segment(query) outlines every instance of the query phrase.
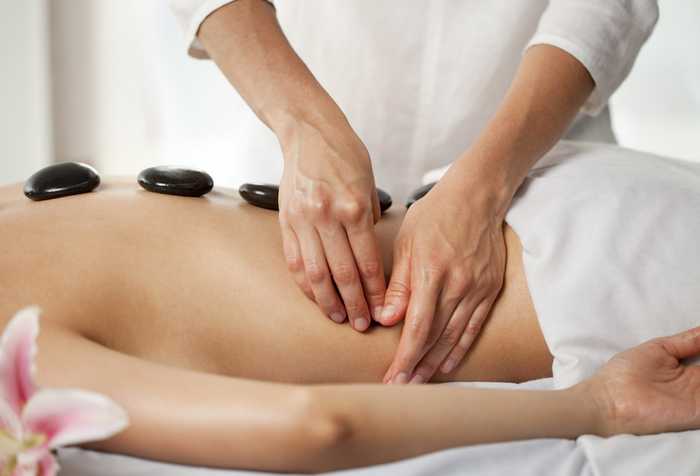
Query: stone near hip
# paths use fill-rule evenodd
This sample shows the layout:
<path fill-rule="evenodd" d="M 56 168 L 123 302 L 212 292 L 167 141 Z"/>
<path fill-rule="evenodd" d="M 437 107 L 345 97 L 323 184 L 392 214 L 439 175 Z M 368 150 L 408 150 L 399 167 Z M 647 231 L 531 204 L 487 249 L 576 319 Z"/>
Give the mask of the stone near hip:
<path fill-rule="evenodd" d="M 424 197 L 433 187 L 437 182 L 433 182 L 423 186 L 415 190 L 410 196 L 405 205 L 406 209 L 407 209 L 417 201 Z"/>
<path fill-rule="evenodd" d="M 249 203 L 254 206 L 271 210 L 278 211 L 278 196 L 279 188 L 277 185 L 244 183 L 239 188 L 239 193 L 241 197 Z M 392 206 L 392 197 L 386 192 L 378 188 L 376 188 L 380 206 L 380 210 L 382 214 Z"/>

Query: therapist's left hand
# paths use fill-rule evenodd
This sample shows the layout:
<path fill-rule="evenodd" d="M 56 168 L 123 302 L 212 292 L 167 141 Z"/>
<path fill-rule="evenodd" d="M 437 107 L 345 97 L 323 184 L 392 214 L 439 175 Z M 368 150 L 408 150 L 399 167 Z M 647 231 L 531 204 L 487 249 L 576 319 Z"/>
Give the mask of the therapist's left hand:
<path fill-rule="evenodd" d="M 394 325 L 403 318 L 405 320 L 398 348 L 393 361 L 385 375 L 384 383 L 421 383 L 429 381 L 438 369 L 444 373 L 449 373 L 461 362 L 480 330 L 502 286 L 505 272 L 506 252 L 503 232 L 504 208 L 489 190 L 489 185 L 483 181 L 464 181 L 465 173 L 458 160 L 426 196 L 412 205 L 406 215 L 395 242 L 392 274 L 385 299 L 384 311 L 379 320 L 382 325 Z"/>

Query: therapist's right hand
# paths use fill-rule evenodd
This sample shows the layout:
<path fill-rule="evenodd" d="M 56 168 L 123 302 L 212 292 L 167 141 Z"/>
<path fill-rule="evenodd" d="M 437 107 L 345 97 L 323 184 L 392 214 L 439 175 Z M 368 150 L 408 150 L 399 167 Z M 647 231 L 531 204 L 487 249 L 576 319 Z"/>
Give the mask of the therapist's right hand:
<path fill-rule="evenodd" d="M 366 331 L 373 317 L 378 317 L 383 303 L 386 286 L 379 246 L 374 226 L 380 215 L 379 204 L 370 160 L 366 147 L 349 126 L 320 129 L 302 121 L 294 126 L 281 141 L 284 158 L 284 170 L 279 191 L 279 219 L 287 265 L 296 282 L 307 296 L 316 302 L 324 313 L 335 322 L 342 323 L 347 317 L 355 330 Z"/>

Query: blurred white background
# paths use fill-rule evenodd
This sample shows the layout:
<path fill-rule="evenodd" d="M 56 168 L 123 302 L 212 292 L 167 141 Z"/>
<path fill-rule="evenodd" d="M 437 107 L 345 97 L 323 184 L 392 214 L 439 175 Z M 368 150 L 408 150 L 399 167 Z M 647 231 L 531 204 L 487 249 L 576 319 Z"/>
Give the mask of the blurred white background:
<path fill-rule="evenodd" d="M 233 120 L 248 109 L 211 62 L 187 58 L 182 35 L 164 0 L 0 0 L 0 57 L 3 63 L 0 79 L 0 183 L 22 181 L 42 165 L 61 160 L 81 160 L 94 164 L 102 174 L 136 174 L 144 167 L 157 164 L 183 164 L 205 169 L 211 173 L 218 184 L 236 185 L 242 181 L 274 180 L 276 156 L 240 157 L 234 148 L 238 138 L 248 133 Z M 612 100 L 613 123 L 620 143 L 625 146 L 700 161 L 700 2 L 696 0 L 660 0 L 660 22 L 639 58 L 632 73 Z"/>

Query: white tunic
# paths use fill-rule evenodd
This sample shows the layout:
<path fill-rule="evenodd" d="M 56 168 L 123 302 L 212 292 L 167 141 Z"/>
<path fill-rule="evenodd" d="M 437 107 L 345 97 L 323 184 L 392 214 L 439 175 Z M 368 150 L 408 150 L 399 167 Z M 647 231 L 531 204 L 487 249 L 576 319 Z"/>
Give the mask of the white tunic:
<path fill-rule="evenodd" d="M 609 97 L 627 75 L 639 51 L 655 25 L 658 15 L 657 0 L 316 0 L 276 0 L 277 16 L 293 47 L 340 106 L 370 151 L 378 186 L 387 189 L 399 200 L 420 183 L 421 176 L 427 171 L 452 162 L 467 148 L 496 110 L 514 76 L 524 49 L 533 44 L 549 43 L 570 53 L 588 69 L 597 86 L 569 133 L 568 138 L 614 142 L 606 106 Z M 187 49 L 194 57 L 207 57 L 195 35 L 207 15 L 232 0 L 169 0 L 186 34 Z M 274 168 L 277 177 L 282 166 L 278 144 L 262 125 L 238 124 L 247 131 L 236 146 L 243 156 Z"/>

